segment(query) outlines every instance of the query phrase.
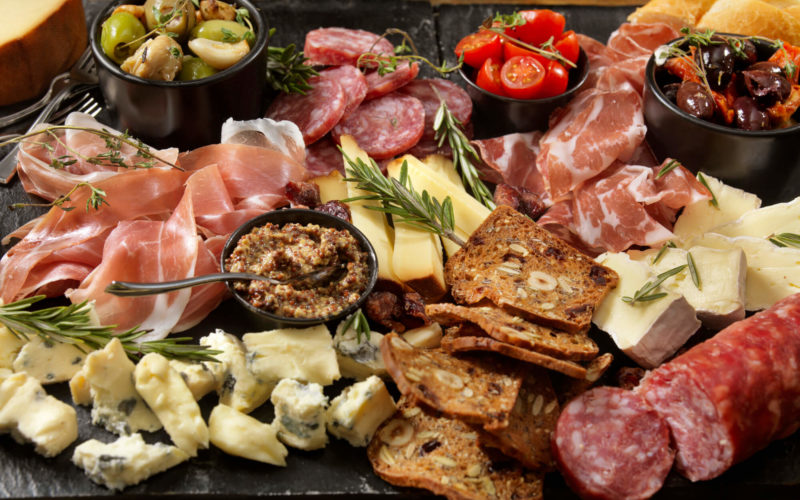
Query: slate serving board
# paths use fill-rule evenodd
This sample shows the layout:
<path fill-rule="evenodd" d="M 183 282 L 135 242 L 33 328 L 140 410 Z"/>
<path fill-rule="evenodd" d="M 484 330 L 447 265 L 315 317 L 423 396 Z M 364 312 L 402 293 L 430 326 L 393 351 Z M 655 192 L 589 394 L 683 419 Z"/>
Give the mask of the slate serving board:
<path fill-rule="evenodd" d="M 327 448 L 312 453 L 290 449 L 287 468 L 280 468 L 228 456 L 215 449 L 201 451 L 199 457 L 176 467 L 120 494 L 126 496 L 242 498 L 276 496 L 318 497 L 340 496 L 377 497 L 412 497 L 420 495 L 420 491 L 395 488 L 375 477 L 363 451 L 333 438 Z M 302 47 L 306 31 L 322 26 L 341 26 L 365 29 L 379 33 L 389 27 L 401 28 L 410 33 L 423 55 L 436 62 L 444 58 L 453 61 L 452 48 L 460 38 L 496 11 L 512 12 L 512 5 L 431 5 L 427 2 L 390 0 L 273 0 L 257 2 L 278 32 L 273 41 L 277 46 L 292 43 Z M 660 499 L 755 498 L 800 499 L 800 432 L 786 439 L 777 442 L 715 480 L 694 485 L 674 474 L 670 475 L 665 486 L 655 497 Z M 101 498 L 115 495 L 93 483 L 69 462 L 74 445 L 54 459 L 46 459 L 34 453 L 31 447 L 15 443 L 8 435 L 0 436 L 0 498 Z M 634 7 L 560 6 L 556 9 L 566 14 L 568 27 L 603 41 L 622 23 Z M 9 211 L 5 208 L 11 203 L 32 201 L 16 179 L 12 184 L 0 187 L 0 235 L 4 235 L 43 212 L 41 208 L 27 208 Z M 249 331 L 234 303 L 229 301 L 223 304 L 198 326 L 187 333 L 199 337 L 218 327 L 237 335 Z M 77 443 L 93 438 L 109 441 L 113 436 L 89 423 L 89 409 L 78 407 L 80 435 Z M 575 498 L 556 473 L 546 479 L 545 498 Z M 800 172 L 793 172 L 787 185 L 784 200 L 800 195 Z M 48 387 L 48 391 L 63 400 L 70 401 L 66 383 Z M 105 4 L 99 0 L 83 0 L 89 18 Z M 272 421 L 271 407 L 266 405 L 253 413 L 260 420 Z M 213 395 L 200 402 L 206 418 L 215 402 Z M 150 442 L 169 440 L 165 433 L 144 436 Z M 100 121 L 114 125 L 114 117 L 106 113 L 99 116 Z M 605 336 L 599 332 L 595 337 L 601 344 L 609 344 Z M 340 384 L 328 390 L 331 397 L 345 384 Z M 423 70 L 423 76 L 432 76 L 431 70 Z M 614 346 L 600 345 L 611 351 Z M 3 245 L 3 254 L 10 248 Z"/>

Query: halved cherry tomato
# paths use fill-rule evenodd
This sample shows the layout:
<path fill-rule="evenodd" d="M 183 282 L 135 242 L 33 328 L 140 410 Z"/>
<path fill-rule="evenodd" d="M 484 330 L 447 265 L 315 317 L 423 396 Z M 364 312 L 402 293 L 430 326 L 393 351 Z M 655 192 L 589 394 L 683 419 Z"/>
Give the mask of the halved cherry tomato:
<path fill-rule="evenodd" d="M 553 60 L 548 62 L 547 71 L 540 89 L 537 98 L 544 98 L 556 96 L 562 94 L 566 91 L 568 84 L 569 76 L 568 72 L 563 65 L 558 62 Z"/>
<path fill-rule="evenodd" d="M 507 33 L 529 44 L 537 46 L 545 42 L 552 37 L 555 41 L 563 31 L 565 26 L 565 17 L 561 14 L 548 9 L 541 9 L 539 10 L 526 10 L 518 12 L 526 20 L 525 24 L 507 30 Z"/>
<path fill-rule="evenodd" d="M 534 58 L 529 56 L 515 56 L 505 62 L 502 67 L 500 72 L 501 80 L 501 84 L 506 94 L 510 97 L 520 99 L 531 99 L 537 97 L 545 75 L 545 70 L 542 64 Z"/>
<path fill-rule="evenodd" d="M 503 96 L 506 95 L 501 84 L 500 71 L 502 64 L 493 58 L 487 58 L 484 62 L 477 74 L 476 79 L 476 84 L 483 89 L 491 93 Z"/>
<path fill-rule="evenodd" d="M 579 55 L 579 44 L 577 36 L 573 30 L 566 31 L 557 40 L 554 45 L 555 49 L 559 51 L 561 55 L 573 63 L 577 62 Z"/>
<path fill-rule="evenodd" d="M 551 60 L 531 50 L 522 47 L 510 41 L 506 40 L 503 46 L 503 51 L 504 61 L 516 56 L 529 56 L 535 58 L 544 66 Z"/>
<path fill-rule="evenodd" d="M 460 58 L 463 53 L 463 62 L 475 68 L 480 68 L 485 60 L 491 57 L 499 60 L 502 56 L 502 45 L 501 38 L 498 34 L 485 30 L 480 31 L 466 36 L 460 40 L 454 50 L 455 54 Z"/>

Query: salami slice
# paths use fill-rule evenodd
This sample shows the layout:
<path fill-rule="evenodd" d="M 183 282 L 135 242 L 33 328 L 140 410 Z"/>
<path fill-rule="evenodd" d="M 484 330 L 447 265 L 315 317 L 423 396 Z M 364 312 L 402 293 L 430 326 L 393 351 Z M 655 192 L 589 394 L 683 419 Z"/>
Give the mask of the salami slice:
<path fill-rule="evenodd" d="M 400 94 L 392 93 L 377 99 L 364 102 L 349 116 L 333 128 L 332 136 L 338 142 L 341 135 L 351 135 L 370 157 L 376 160 L 390 158 L 411 148 L 419 141 L 424 129 L 424 108 L 418 99 Z"/>
<path fill-rule="evenodd" d="M 782 438 L 794 432 L 800 424 L 800 379 L 797 375 L 797 368 L 800 364 L 800 294 L 795 294 L 777 303 L 767 310 L 731 325 L 709 339 L 648 374 L 637 389 L 667 422 L 677 448 L 676 469 L 692 481 L 711 479 L 718 476 L 732 465 L 748 457 L 774 440 Z"/>
<path fill-rule="evenodd" d="M 366 96 L 366 100 L 374 99 L 390 93 L 404 86 L 416 78 L 419 71 L 419 64 L 415 62 L 410 65 L 405 63 L 398 64 L 396 70 L 381 76 L 377 70 L 367 73 L 366 78 L 368 87 Z"/>
<path fill-rule="evenodd" d="M 344 118 L 354 111 L 366 97 L 367 89 L 367 82 L 363 73 L 354 66 L 350 65 L 343 65 L 326 69 L 320 72 L 321 77 L 335 80 L 341 85 L 348 99 L 344 114 Z"/>
<path fill-rule="evenodd" d="M 557 422 L 552 442 L 552 447 L 557 465 L 570 487 L 581 497 L 587 499 L 641 499 L 648 498 L 660 489 L 673 463 L 675 453 L 670 447 L 670 437 L 667 425 L 642 397 L 634 392 L 612 387 L 599 387 L 590 390 L 571 400 L 564 408 Z"/>
<path fill-rule="evenodd" d="M 327 175 L 333 171 L 337 170 L 344 174 L 344 169 L 342 155 L 335 143 L 330 137 L 326 137 L 310 145 L 306 150 L 305 165 L 311 177 Z"/>
<path fill-rule="evenodd" d="M 358 58 L 365 53 L 394 55 L 394 47 L 388 40 L 368 31 L 335 27 L 316 29 L 308 32 L 305 39 L 304 54 L 309 60 L 310 65 L 343 65 L 347 64 L 356 66 Z"/>
<path fill-rule="evenodd" d="M 432 79 L 418 79 L 410 82 L 398 90 L 401 93 L 415 97 L 421 101 L 425 110 L 425 129 L 422 140 L 433 140 L 435 136 L 434 123 L 435 115 L 440 105 L 440 98 L 445 100 L 448 108 L 456 119 L 464 125 L 469 123 L 472 113 L 472 102 L 465 90 L 448 80 L 437 78 Z"/>
<path fill-rule="evenodd" d="M 319 76 L 308 79 L 313 88 L 304 95 L 298 94 L 279 94 L 267 110 L 266 117 L 276 120 L 288 120 L 294 122 L 301 131 L 306 146 L 312 144 L 329 132 L 340 120 L 345 112 L 348 100 L 342 87 L 336 80 Z"/>

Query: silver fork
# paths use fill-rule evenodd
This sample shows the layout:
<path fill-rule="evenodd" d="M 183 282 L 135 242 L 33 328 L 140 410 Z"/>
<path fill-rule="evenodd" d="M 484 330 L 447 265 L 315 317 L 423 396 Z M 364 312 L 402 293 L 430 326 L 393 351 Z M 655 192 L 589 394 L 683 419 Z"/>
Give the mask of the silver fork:
<path fill-rule="evenodd" d="M 96 101 L 88 90 L 85 95 L 80 99 L 62 109 L 55 113 L 51 110 L 46 109 L 49 120 L 53 125 L 62 125 L 69 113 L 76 110 L 90 115 L 93 117 L 97 116 L 103 109 L 102 105 Z M 17 162 L 17 157 L 19 150 L 19 144 L 17 144 L 8 155 L 5 156 L 0 162 L 0 182 L 7 185 L 13 177 L 16 170 Z M 38 125 L 48 120 L 44 119 L 45 112 L 43 111 L 26 133 L 30 132 Z M 1 142 L 7 139 L 0 139 Z M 14 136 L 5 136 L 9 138 Z"/>
<path fill-rule="evenodd" d="M 97 84 L 96 68 L 90 47 L 87 47 L 81 56 L 73 65 L 68 72 L 62 73 L 53 78 L 47 92 L 38 101 L 19 111 L 4 117 L 0 117 L 0 129 L 17 122 L 40 109 L 52 100 L 63 99 L 75 86 L 83 84 Z"/>

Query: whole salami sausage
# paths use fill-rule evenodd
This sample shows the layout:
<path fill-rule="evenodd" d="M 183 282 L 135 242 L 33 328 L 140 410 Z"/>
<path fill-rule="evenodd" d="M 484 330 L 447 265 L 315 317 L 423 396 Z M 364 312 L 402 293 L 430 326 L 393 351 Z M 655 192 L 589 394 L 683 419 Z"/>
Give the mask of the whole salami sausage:
<path fill-rule="evenodd" d="M 774 440 L 788 436 L 800 427 L 800 298 L 800 292 L 780 301 L 767 310 L 731 325 L 716 335 L 648 374 L 637 389 L 667 422 L 677 449 L 676 469 L 692 481 L 711 479 L 720 475 L 732 465 L 748 457 Z"/>
<path fill-rule="evenodd" d="M 552 449 L 558 467 L 570 487 L 584 499 L 611 499 L 615 500 L 648 498 L 660 489 L 673 464 L 674 452 L 670 447 L 669 430 L 663 419 L 653 410 L 641 396 L 631 391 L 612 387 L 596 387 L 574 398 L 566 405 L 560 414 L 552 440 Z"/>

